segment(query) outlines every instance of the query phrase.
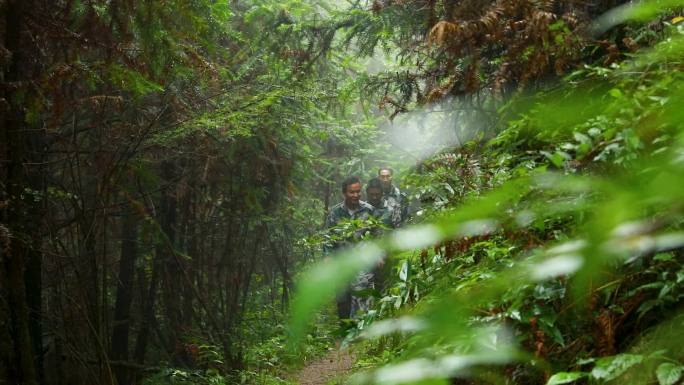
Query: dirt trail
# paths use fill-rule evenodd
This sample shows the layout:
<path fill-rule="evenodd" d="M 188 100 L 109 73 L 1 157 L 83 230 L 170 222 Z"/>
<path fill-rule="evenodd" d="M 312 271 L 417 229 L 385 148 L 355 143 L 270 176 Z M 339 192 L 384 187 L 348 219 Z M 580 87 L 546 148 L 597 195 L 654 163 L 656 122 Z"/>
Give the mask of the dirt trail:
<path fill-rule="evenodd" d="M 315 361 L 310 363 L 299 372 L 297 379 L 300 385 L 324 385 L 329 381 L 350 371 L 354 361 L 354 356 L 348 349 L 340 350 L 335 349 L 331 351 L 325 356 Z"/>

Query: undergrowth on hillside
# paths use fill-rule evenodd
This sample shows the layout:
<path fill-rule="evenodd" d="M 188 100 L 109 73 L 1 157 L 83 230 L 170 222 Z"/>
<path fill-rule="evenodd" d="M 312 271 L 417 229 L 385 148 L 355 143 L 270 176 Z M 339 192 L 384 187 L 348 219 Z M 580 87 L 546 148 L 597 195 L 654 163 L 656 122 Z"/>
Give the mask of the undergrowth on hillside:
<path fill-rule="evenodd" d="M 479 140 L 432 157 L 404 175 L 405 185 L 420 208 L 413 213 L 411 225 L 346 251 L 317 265 L 299 281 L 299 294 L 292 306 L 291 334 L 294 346 L 304 337 L 311 314 L 358 272 L 384 258 L 393 269 L 374 308 L 359 320 L 346 342 L 363 344 L 367 352 L 359 361 L 360 372 L 353 380 L 362 383 L 397 384 L 553 384 L 610 382 L 676 384 L 682 379 L 684 358 L 681 304 L 684 297 L 684 265 L 682 221 L 684 175 L 682 126 L 684 93 L 681 57 L 684 29 L 676 20 L 660 22 L 662 41 L 622 62 L 604 66 L 586 65 L 569 74 L 560 85 L 533 93 L 520 93 L 500 109 L 501 129 L 494 138 Z M 656 12 L 647 4 L 632 13 L 639 17 Z"/>
<path fill-rule="evenodd" d="M 496 99 L 498 123 L 470 136 L 474 139 L 429 157 L 401 173 L 402 187 L 412 202 L 411 219 L 399 230 L 378 229 L 378 223 L 358 221 L 342 224 L 335 232 L 321 231 L 299 242 L 309 258 L 318 259 L 328 244 L 361 231 L 364 242 L 321 261 L 297 277 L 298 288 L 288 325 L 281 310 L 256 305 L 245 314 L 245 324 L 239 332 L 251 344 L 242 347 L 244 367 L 228 374 L 219 372 L 224 360 L 220 348 L 203 341 L 190 341 L 201 369 L 162 368 L 146 379 L 146 384 L 293 384 L 292 373 L 307 361 L 333 347 L 337 339 L 359 351 L 355 376 L 334 383 L 403 384 L 595 384 L 608 382 L 677 384 L 684 373 L 684 314 L 680 313 L 684 294 L 684 232 L 682 226 L 684 188 L 684 138 L 682 131 L 684 92 L 681 53 L 684 46 L 684 27 L 671 11 L 646 4 L 626 10 L 623 18 L 652 21 L 648 24 L 629 24 L 630 39 L 651 47 L 612 60 L 580 65 L 557 83 L 520 90 L 506 101 Z M 355 321 L 350 330 L 340 329 L 329 307 L 333 298 L 360 271 L 376 264 L 385 260 L 384 278 L 377 289 L 364 294 L 375 297 L 374 307 Z M 361 158 L 344 165 L 346 171 L 364 169 Z M 250 324 L 250 318 L 270 321 Z M 461 99 L 446 103 L 461 106 Z"/>

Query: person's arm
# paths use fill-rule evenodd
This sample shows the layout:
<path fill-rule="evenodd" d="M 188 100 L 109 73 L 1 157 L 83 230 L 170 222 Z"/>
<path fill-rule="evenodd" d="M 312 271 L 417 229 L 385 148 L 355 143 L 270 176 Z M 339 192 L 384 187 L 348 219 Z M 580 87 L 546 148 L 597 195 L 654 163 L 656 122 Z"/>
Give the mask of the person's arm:
<path fill-rule="evenodd" d="M 325 218 L 325 222 L 324 226 L 327 230 L 328 229 L 335 225 L 333 218 L 333 214 L 332 210 L 328 212 Z"/>
<path fill-rule="evenodd" d="M 402 192 L 400 194 L 400 215 L 399 222 L 401 222 L 407 219 L 408 218 L 409 210 L 409 201 L 407 196 L 408 195 Z"/>
<path fill-rule="evenodd" d="M 391 227 L 395 227 L 393 223 L 393 211 L 391 207 L 387 206 L 383 208 L 378 210 L 378 212 L 376 216 L 376 219 L 386 226 Z"/>
<path fill-rule="evenodd" d="M 332 236 L 330 229 L 335 226 L 336 222 L 333 210 L 330 210 L 326 216 L 325 221 L 325 228 L 329 238 Z M 327 258 L 334 249 L 335 245 L 334 241 L 329 242 L 324 242 L 323 249 L 324 257 Z"/>

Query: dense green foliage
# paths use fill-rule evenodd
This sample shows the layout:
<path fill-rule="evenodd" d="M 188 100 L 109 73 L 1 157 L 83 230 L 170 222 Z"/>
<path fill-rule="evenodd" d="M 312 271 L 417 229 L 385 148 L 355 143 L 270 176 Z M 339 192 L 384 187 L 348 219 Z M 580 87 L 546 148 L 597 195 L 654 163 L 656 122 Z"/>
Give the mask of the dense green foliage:
<path fill-rule="evenodd" d="M 297 241 L 318 228 L 341 169 L 334 166 L 358 146 L 370 148 L 373 135 L 362 112 L 353 111 L 353 86 L 346 76 L 346 57 L 326 58 L 334 28 L 319 25 L 328 8 L 324 2 L 124 1 L 3 1 L 2 8 L 2 127 L 0 145 L 0 239 L 2 243 L 0 290 L 0 322 L 0 378 L 13 383 L 139 383 L 147 369 L 163 366 L 231 375 L 260 360 L 253 349 L 281 327 L 295 266 L 310 257 Z"/>
<path fill-rule="evenodd" d="M 75 1 L 1 0 L 0 81 L 0 315 L 0 383 L 35 384 L 279 384 L 295 382 L 292 371 L 335 345 L 336 337 L 356 349 L 360 371 L 348 381 L 387 384 L 507 383 L 548 384 L 621 382 L 672 384 L 681 382 L 684 366 L 681 301 L 684 296 L 684 235 L 682 231 L 684 84 L 681 59 L 684 37 L 680 0 L 641 3 L 507 0 L 257 1 Z M 380 227 L 376 221 L 343 223 L 333 232 L 321 229 L 325 212 L 340 200 L 339 181 L 349 174 L 372 178 L 380 165 L 396 167 L 395 181 L 409 194 L 411 216 L 401 229 L 366 232 L 365 241 L 330 258 L 323 251 L 330 243 L 363 229 Z M 348 330 L 339 330 L 329 304 L 355 275 L 385 259 L 384 286 L 367 292 L 376 304 Z M 437 143 L 438 152 L 401 147 L 392 136 L 405 136 L 403 144 Z"/>
<path fill-rule="evenodd" d="M 568 74 L 561 84 L 534 93 L 522 92 L 500 108 L 499 133 L 485 143 L 480 140 L 423 161 L 418 170 L 405 174 L 405 182 L 422 206 L 413 219 L 415 225 L 348 252 L 315 268 L 300 283 L 299 298 L 293 305 L 293 340 L 302 337 L 307 315 L 333 293 L 312 290 L 322 282 L 334 282 L 341 287 L 360 268 L 370 266 L 385 254 L 396 266 L 396 276 L 351 337 L 364 339 L 378 368 L 359 375 L 357 381 L 373 383 L 569 383 L 577 381 L 600 383 L 617 379 L 631 383 L 678 383 L 682 372 L 681 299 L 683 295 L 681 249 L 684 239 L 681 229 L 682 170 L 681 104 L 682 100 L 680 51 L 683 29 L 666 21 L 654 36 L 650 26 L 636 27 L 634 33 L 661 41 L 630 58 L 607 67 L 587 65 Z M 643 6 L 634 13 L 653 11 Z"/>

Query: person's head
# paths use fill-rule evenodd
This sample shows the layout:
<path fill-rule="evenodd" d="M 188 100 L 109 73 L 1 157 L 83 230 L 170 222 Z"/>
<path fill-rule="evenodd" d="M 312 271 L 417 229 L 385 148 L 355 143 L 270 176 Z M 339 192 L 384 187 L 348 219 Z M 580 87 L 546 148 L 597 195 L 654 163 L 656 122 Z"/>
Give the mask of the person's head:
<path fill-rule="evenodd" d="M 378 178 L 373 178 L 368 181 L 366 188 L 366 193 L 368 201 L 371 205 L 378 207 L 381 203 L 382 198 L 383 194 L 382 187 L 382 181 Z"/>
<path fill-rule="evenodd" d="M 383 189 L 387 190 L 391 187 L 392 183 L 392 179 L 393 171 L 391 168 L 387 167 L 383 167 L 378 169 L 378 178 L 381 180 Z"/>
<path fill-rule="evenodd" d="M 361 192 L 362 188 L 360 179 L 355 176 L 351 176 L 342 181 L 342 192 L 344 197 L 345 205 L 350 208 L 354 208 L 358 207 L 361 196 Z"/>

